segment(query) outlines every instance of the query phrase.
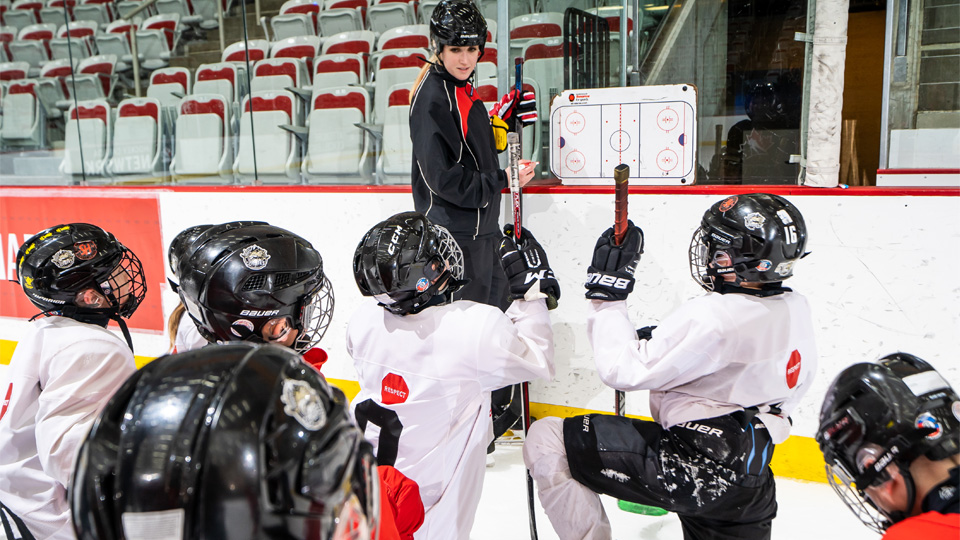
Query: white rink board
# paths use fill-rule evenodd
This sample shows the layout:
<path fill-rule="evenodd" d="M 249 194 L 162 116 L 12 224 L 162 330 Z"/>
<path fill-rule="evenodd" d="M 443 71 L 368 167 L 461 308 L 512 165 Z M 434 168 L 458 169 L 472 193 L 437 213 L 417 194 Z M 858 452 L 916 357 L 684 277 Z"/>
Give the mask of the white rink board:
<path fill-rule="evenodd" d="M 958 197 L 860 196 L 806 196 L 789 196 L 803 214 L 809 229 L 811 255 L 801 261 L 788 285 L 808 296 L 814 311 L 820 360 L 815 381 L 794 415 L 793 434 L 813 437 L 824 392 L 837 373 L 848 365 L 900 350 L 915 354 L 933 363 L 954 387 L 960 388 L 960 366 L 954 354 L 960 347 L 960 289 L 956 284 L 955 269 L 960 267 L 960 222 L 956 218 Z M 345 330 L 351 316 L 364 299 L 357 290 L 352 271 L 352 252 L 368 228 L 391 214 L 412 209 L 410 193 L 180 192 L 159 190 L 163 246 L 188 225 L 257 218 L 301 234 L 319 250 L 337 299 L 333 319 L 321 345 L 331 357 L 322 371 L 332 379 L 356 380 L 356 373 L 345 349 Z M 597 236 L 612 224 L 613 194 L 553 193 L 524 195 L 525 223 L 544 247 L 563 291 L 558 308 L 551 312 L 556 344 L 556 377 L 551 381 L 531 382 L 531 401 L 579 408 L 612 411 L 613 391 L 605 387 L 596 375 L 586 329 L 587 303 L 582 285 Z M 687 256 L 689 240 L 705 209 L 725 195 L 696 193 L 688 195 L 630 194 L 629 217 L 645 231 L 646 249 L 638 268 L 636 288 L 627 301 L 632 320 L 638 327 L 657 323 L 685 300 L 704 293 L 690 277 Z M 166 353 L 167 337 L 133 332 L 137 355 L 158 356 Z M 18 341 L 27 327 L 27 322 L 3 317 L 0 321 L 0 339 Z M 646 392 L 630 392 L 627 397 L 627 414 L 649 416 Z M 162 294 L 164 314 L 170 314 L 179 299 L 160 283 L 147 294 Z M 509 197 L 503 197 L 502 220 L 510 216 Z"/>
<path fill-rule="evenodd" d="M 609 184 L 613 176 L 613 169 L 621 163 L 629 166 L 631 183 L 643 185 L 693 185 L 696 166 L 696 88 L 692 85 L 654 86 L 577 90 L 566 90 L 553 100 L 550 115 L 550 171 L 568 185 Z"/>

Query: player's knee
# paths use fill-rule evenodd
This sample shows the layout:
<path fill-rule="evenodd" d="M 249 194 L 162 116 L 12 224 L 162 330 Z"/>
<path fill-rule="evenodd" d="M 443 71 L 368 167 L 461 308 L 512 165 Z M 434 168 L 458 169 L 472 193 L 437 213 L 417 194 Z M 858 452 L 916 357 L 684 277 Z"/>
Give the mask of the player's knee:
<path fill-rule="evenodd" d="M 548 455 L 557 455 L 566 456 L 563 441 L 563 418 L 548 417 L 534 422 L 531 426 L 523 446 L 523 454 L 525 465 L 532 469 L 533 464 Z"/>

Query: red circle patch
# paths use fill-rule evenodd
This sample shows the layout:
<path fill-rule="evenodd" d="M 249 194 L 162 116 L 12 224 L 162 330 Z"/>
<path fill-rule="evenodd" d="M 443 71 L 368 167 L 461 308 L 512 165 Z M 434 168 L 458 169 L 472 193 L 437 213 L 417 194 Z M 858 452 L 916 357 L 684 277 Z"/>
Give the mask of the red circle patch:
<path fill-rule="evenodd" d="M 789 388 L 793 389 L 796 385 L 798 381 L 801 369 L 801 358 L 800 353 L 795 349 L 791 354 L 786 369 L 786 381 Z"/>

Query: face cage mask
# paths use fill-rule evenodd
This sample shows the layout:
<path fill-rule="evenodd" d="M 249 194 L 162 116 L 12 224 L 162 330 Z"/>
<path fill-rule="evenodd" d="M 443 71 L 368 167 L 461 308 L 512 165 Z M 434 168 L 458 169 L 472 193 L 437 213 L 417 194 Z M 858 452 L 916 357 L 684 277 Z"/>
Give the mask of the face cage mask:
<path fill-rule="evenodd" d="M 325 334 L 331 322 L 335 303 L 332 285 L 324 274 L 323 280 L 320 286 L 312 294 L 305 298 L 301 322 L 301 329 L 293 345 L 294 350 L 302 353 L 316 346 Z"/>
<path fill-rule="evenodd" d="M 464 260 L 462 250 L 450 232 L 445 228 L 439 225 L 432 225 L 433 232 L 437 237 L 439 244 L 438 250 L 441 257 L 445 259 L 449 266 L 448 270 L 453 280 L 458 281 L 462 279 L 464 274 Z"/>
<path fill-rule="evenodd" d="M 871 530 L 882 535 L 887 528 L 892 524 L 892 520 L 863 493 L 856 485 L 852 477 L 840 463 L 835 463 L 834 465 L 826 464 L 826 471 L 828 482 L 847 507 Z"/>
<path fill-rule="evenodd" d="M 714 291 L 717 276 L 709 274 L 710 253 L 706 240 L 707 233 L 701 225 L 694 233 L 691 240 L 688 251 L 688 258 L 691 275 L 696 282 L 707 291 Z"/>
<path fill-rule="evenodd" d="M 145 297 L 146 291 L 145 278 L 141 262 L 130 250 L 124 250 L 123 256 L 118 264 L 106 279 L 98 284 L 103 295 L 110 299 L 112 306 L 116 307 L 117 313 L 124 318 L 131 317 Z"/>
<path fill-rule="evenodd" d="M 363 479 L 366 486 L 367 500 L 365 509 L 356 494 L 352 493 L 344 504 L 335 522 L 336 524 L 331 540 L 368 540 L 372 538 L 379 538 L 380 496 L 380 482 L 376 467 L 370 454 L 364 454 L 362 458 L 361 469 L 368 472 Z"/>

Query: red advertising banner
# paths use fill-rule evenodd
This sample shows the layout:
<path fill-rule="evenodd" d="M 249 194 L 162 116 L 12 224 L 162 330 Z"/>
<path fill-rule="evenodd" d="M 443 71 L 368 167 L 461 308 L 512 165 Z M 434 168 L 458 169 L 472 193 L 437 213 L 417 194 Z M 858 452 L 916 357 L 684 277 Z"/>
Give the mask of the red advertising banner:
<path fill-rule="evenodd" d="M 159 332 L 164 330 L 160 290 L 164 280 L 165 256 L 161 232 L 159 203 L 156 194 L 145 195 L 138 193 L 120 194 L 103 190 L 96 191 L 84 189 L 68 190 L 53 189 L 43 197 L 38 190 L 1 189 L 0 194 L 0 309 L 0 317 L 30 318 L 39 311 L 24 294 L 19 284 L 14 281 L 16 274 L 16 255 L 21 244 L 36 233 L 52 226 L 68 223 L 87 223 L 96 225 L 113 234 L 119 241 L 136 254 L 143 264 L 147 287 L 147 296 L 127 325 L 132 329 Z"/>

